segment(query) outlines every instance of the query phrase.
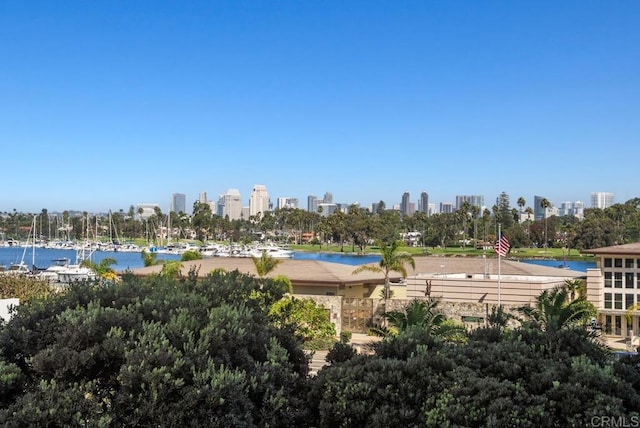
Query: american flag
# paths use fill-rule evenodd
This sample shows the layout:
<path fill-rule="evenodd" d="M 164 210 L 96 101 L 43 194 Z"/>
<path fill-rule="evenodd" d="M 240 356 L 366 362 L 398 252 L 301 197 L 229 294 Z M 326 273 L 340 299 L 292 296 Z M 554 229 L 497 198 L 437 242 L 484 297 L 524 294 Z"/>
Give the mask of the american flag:
<path fill-rule="evenodd" d="M 508 239 L 503 234 L 502 237 L 497 241 L 496 242 L 494 246 L 494 251 L 500 256 L 505 257 L 508 252 L 510 248 L 510 245 Z"/>

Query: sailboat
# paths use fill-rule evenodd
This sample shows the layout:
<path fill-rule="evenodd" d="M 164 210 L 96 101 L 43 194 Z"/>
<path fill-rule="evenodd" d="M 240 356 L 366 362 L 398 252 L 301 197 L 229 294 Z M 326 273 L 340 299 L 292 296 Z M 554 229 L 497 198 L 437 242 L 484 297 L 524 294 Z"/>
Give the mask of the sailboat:
<path fill-rule="evenodd" d="M 92 251 L 91 249 L 88 257 L 85 252 L 86 245 L 81 245 L 76 251 L 76 257 L 75 264 L 70 264 L 70 260 L 65 258 L 55 259 L 50 267 L 40 272 L 41 277 L 52 282 L 57 282 L 67 284 L 82 281 L 92 281 L 97 278 L 97 274 L 93 269 L 81 265 L 83 261 L 91 257 Z M 87 225 L 87 239 L 88 237 L 88 227 Z"/>
<path fill-rule="evenodd" d="M 37 217 L 34 215 L 31 227 L 26 244 L 25 244 L 22 256 L 21 261 L 17 263 L 10 263 L 8 270 L 4 271 L 3 274 L 8 275 L 29 275 L 33 272 L 25 262 L 26 251 L 29 246 L 29 240 L 31 240 L 32 250 L 32 267 L 35 263 L 35 247 L 36 221 Z"/>

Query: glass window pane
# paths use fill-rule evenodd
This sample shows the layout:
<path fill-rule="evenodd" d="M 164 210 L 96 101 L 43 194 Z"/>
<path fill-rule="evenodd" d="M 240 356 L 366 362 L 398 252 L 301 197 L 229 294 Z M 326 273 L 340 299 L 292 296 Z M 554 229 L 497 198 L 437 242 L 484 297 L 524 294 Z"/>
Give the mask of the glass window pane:
<path fill-rule="evenodd" d="M 625 275 L 625 287 L 628 288 L 634 288 L 634 273 L 632 272 L 626 272 Z"/>
<path fill-rule="evenodd" d="M 612 267 L 612 259 L 610 258 L 605 258 L 604 261 L 604 267 Z"/>
<path fill-rule="evenodd" d="M 634 304 L 634 295 L 632 294 L 625 294 L 625 309 L 627 309 L 631 308 Z"/>
<path fill-rule="evenodd" d="M 622 266 L 622 259 L 620 258 L 615 258 L 614 261 L 614 267 L 619 268 L 623 267 Z"/>
<path fill-rule="evenodd" d="M 625 268 L 628 268 L 633 269 L 634 267 L 634 259 L 625 259 Z"/>
<path fill-rule="evenodd" d="M 605 309 L 611 309 L 612 307 L 612 293 L 604 293 L 604 305 Z"/>
<path fill-rule="evenodd" d="M 612 287 L 612 273 L 610 272 L 605 272 L 604 275 L 604 286 L 609 288 Z"/>
<path fill-rule="evenodd" d="M 622 288 L 622 272 L 615 272 L 614 275 L 614 287 L 617 288 Z"/>
<path fill-rule="evenodd" d="M 614 303 L 614 309 L 623 309 L 622 304 L 622 294 L 620 293 L 616 293 L 614 297 L 615 298 Z"/>

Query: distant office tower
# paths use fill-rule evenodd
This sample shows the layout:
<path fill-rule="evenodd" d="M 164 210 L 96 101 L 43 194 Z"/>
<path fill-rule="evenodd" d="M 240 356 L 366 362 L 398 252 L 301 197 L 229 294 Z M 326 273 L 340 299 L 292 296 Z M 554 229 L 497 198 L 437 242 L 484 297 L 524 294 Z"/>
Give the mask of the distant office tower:
<path fill-rule="evenodd" d="M 261 216 L 269 210 L 269 198 L 266 186 L 262 185 L 254 185 L 250 198 L 249 204 L 250 212 L 250 216 L 255 216 L 260 214 Z"/>
<path fill-rule="evenodd" d="M 402 196 L 400 207 L 400 212 L 401 212 L 403 216 L 410 216 L 409 210 L 410 200 L 410 196 L 409 192 L 405 192 Z"/>
<path fill-rule="evenodd" d="M 229 220 L 238 220 L 242 218 L 242 202 L 240 192 L 236 189 L 229 189 L 227 192 L 221 195 L 218 200 L 217 208 L 216 213 L 221 217 L 226 219 L 227 215 Z"/>
<path fill-rule="evenodd" d="M 429 215 L 429 198 L 428 193 L 424 192 L 422 192 L 418 203 L 418 212 L 423 212 Z"/>
<path fill-rule="evenodd" d="M 185 194 L 179 193 L 172 193 L 171 207 L 170 211 L 177 213 L 186 213 L 186 198 Z"/>
<path fill-rule="evenodd" d="M 207 193 L 205 192 L 201 192 L 199 195 L 199 197 L 198 202 L 204 204 L 208 202 L 207 199 Z"/>
<path fill-rule="evenodd" d="M 609 192 L 591 192 L 591 208 L 597 208 L 604 209 L 609 207 L 614 204 L 614 194 Z"/>
<path fill-rule="evenodd" d="M 484 195 L 456 195 L 456 210 L 460 210 L 464 202 L 468 202 L 470 207 L 475 206 L 481 209 L 484 205 Z"/>
<path fill-rule="evenodd" d="M 326 217 L 328 217 L 335 212 L 338 208 L 336 204 L 332 203 L 324 203 L 322 202 L 317 204 L 316 212 L 318 212 L 321 216 Z"/>
<path fill-rule="evenodd" d="M 298 199 L 296 198 L 285 197 L 281 197 L 277 199 L 277 209 L 294 208 L 298 208 Z"/>
<path fill-rule="evenodd" d="M 328 192 L 325 193 L 322 203 L 329 204 L 333 203 L 333 197 L 332 193 Z"/>
<path fill-rule="evenodd" d="M 429 216 L 430 216 L 436 213 L 436 204 L 434 203 L 429 203 L 428 206 L 428 211 L 427 211 Z"/>
<path fill-rule="evenodd" d="M 142 204 L 138 204 L 136 208 L 136 215 L 138 215 L 140 219 L 144 220 L 149 219 L 153 214 L 154 216 L 155 212 L 156 208 L 160 208 L 158 204 L 152 204 L 144 203 Z"/>
<path fill-rule="evenodd" d="M 576 201 L 574 204 L 573 215 L 574 216 L 581 220 L 584 219 L 584 203 L 580 201 Z"/>
<path fill-rule="evenodd" d="M 319 201 L 315 195 L 309 195 L 307 198 L 307 211 L 310 212 L 317 212 L 318 205 Z"/>
<path fill-rule="evenodd" d="M 453 211 L 453 204 L 450 202 L 441 202 L 440 205 L 440 213 L 452 213 Z"/>
<path fill-rule="evenodd" d="M 568 201 L 565 201 L 561 202 L 559 207 L 558 210 L 558 215 L 561 216 L 572 216 L 573 214 L 574 209 L 574 205 L 572 202 Z"/>
<path fill-rule="evenodd" d="M 534 196 L 534 220 L 542 220 L 550 216 L 552 209 L 553 204 L 544 197 L 542 196 Z M 542 206 L 542 202 L 546 199 L 549 203 L 549 207 L 545 208 Z"/>

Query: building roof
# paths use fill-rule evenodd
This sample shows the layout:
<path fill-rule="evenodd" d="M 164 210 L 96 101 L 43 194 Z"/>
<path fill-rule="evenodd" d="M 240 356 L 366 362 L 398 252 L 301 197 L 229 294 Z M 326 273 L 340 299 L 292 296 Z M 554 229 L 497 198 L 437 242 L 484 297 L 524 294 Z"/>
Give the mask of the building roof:
<path fill-rule="evenodd" d="M 334 286 L 340 284 L 381 284 L 384 278 L 382 273 L 364 271 L 354 275 L 355 266 L 336 263 L 308 260 L 283 259 L 281 263 L 267 276 L 271 277 L 281 275 L 287 276 L 293 284 L 324 285 Z M 448 257 L 414 256 L 416 266 L 415 271 L 407 264 L 407 275 L 411 276 L 420 273 L 450 273 L 480 274 L 487 273 L 493 275 L 498 274 L 498 260 L 494 258 L 485 259 L 477 257 Z M 253 261 L 249 258 L 229 258 L 215 257 L 213 258 L 182 262 L 182 274 L 186 275 L 192 266 L 197 267 L 199 276 L 204 276 L 215 269 L 220 268 L 230 271 L 237 270 L 252 275 L 257 275 Z M 500 273 L 504 275 L 514 275 L 556 277 L 576 277 L 585 276 L 584 272 L 544 266 L 503 259 L 500 264 Z M 133 270 L 133 274 L 142 276 L 160 272 L 162 266 L 152 266 Z M 390 281 L 398 281 L 402 276 L 393 271 L 390 275 Z"/>
<path fill-rule="evenodd" d="M 635 242 L 637 243 L 632 243 L 620 245 L 604 247 L 586 250 L 583 250 L 582 253 L 598 255 L 627 255 L 640 256 L 640 242 Z"/>

